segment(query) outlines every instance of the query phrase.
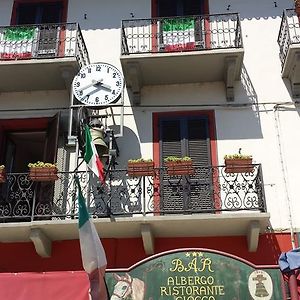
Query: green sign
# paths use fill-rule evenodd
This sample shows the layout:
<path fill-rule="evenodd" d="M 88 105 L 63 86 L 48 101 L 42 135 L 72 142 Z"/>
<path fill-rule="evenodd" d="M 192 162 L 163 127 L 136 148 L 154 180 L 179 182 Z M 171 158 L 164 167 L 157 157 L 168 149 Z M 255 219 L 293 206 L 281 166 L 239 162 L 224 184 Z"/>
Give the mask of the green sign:
<path fill-rule="evenodd" d="M 274 268 L 258 269 L 244 261 L 232 258 L 232 257 L 213 252 L 205 251 L 198 249 L 190 249 L 182 251 L 170 252 L 145 260 L 126 271 L 122 272 L 110 270 L 106 274 L 106 280 L 111 299 L 158 300 L 217 300 L 221 299 L 232 300 L 283 300 L 281 285 L 281 274 L 278 268 Z"/>

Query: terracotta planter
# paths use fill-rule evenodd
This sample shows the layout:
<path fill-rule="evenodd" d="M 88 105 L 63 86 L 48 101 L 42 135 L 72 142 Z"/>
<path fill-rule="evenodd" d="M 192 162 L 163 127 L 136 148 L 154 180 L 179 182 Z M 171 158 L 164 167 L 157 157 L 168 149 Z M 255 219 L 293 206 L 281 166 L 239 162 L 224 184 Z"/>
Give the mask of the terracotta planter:
<path fill-rule="evenodd" d="M 6 174 L 5 169 L 1 169 L 0 172 L 0 183 L 2 183 L 6 182 Z"/>
<path fill-rule="evenodd" d="M 130 177 L 151 176 L 155 175 L 154 174 L 154 162 L 128 162 L 127 172 Z"/>
<path fill-rule="evenodd" d="M 29 170 L 29 176 L 32 181 L 54 181 L 58 179 L 57 172 L 57 168 L 55 167 L 31 167 Z"/>
<path fill-rule="evenodd" d="M 250 159 L 225 159 L 225 172 L 228 173 L 248 173 L 253 171 L 254 167 L 252 164 L 252 158 L 248 158 Z"/>
<path fill-rule="evenodd" d="M 299 16 L 300 12 L 300 1 L 295 1 L 295 11 L 298 16 Z"/>
<path fill-rule="evenodd" d="M 178 175 L 193 175 L 195 172 L 193 165 L 193 161 L 182 161 L 174 162 L 168 161 L 170 162 L 166 162 L 165 164 L 167 168 L 167 174 L 171 176 Z"/>

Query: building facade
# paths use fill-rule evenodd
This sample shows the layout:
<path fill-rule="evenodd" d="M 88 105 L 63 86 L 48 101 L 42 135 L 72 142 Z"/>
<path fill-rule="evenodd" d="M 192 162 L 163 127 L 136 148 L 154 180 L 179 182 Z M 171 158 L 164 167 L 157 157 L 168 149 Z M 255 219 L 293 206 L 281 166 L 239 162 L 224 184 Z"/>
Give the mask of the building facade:
<path fill-rule="evenodd" d="M 113 291 L 121 281 L 136 282 L 130 299 L 175 299 L 179 300 L 246 299 L 291 299 L 287 279 L 279 273 L 278 260 L 280 253 L 298 247 L 298 233 L 300 228 L 298 194 L 298 167 L 300 160 L 295 153 L 300 142 L 296 129 L 299 123 L 299 16 L 295 10 L 293 1 L 252 1 L 180 0 L 121 1 L 27 0 L 0 0 L 0 163 L 6 167 L 0 185 L 0 276 L 3 283 L 0 293 L 8 299 L 15 299 L 19 289 L 13 288 L 12 281 L 27 295 L 28 287 L 39 296 L 43 291 L 38 284 L 40 279 L 51 290 L 51 282 L 57 282 L 57 291 L 68 290 L 60 299 L 87 299 L 88 282 L 82 267 L 78 235 L 78 205 L 74 174 L 78 176 L 91 214 L 105 249 L 108 263 L 107 282 L 112 299 L 122 299 Z M 87 124 L 99 135 L 95 143 L 105 169 L 105 184 L 93 176 L 83 160 L 85 138 L 83 130 Z M 35 179 L 29 172 L 28 164 L 40 161 L 56 164 L 58 171 L 50 181 Z M 253 158 L 250 166 L 240 169 L 225 165 L 224 156 L 236 154 L 249 155 Z M 175 173 L 167 168 L 166 158 L 191 157 L 193 165 Z M 143 173 L 128 169 L 128 160 L 151 159 L 154 163 Z M 72 84 L 74 78 L 89 77 L 92 63 L 91 84 L 78 80 L 78 85 Z M 234 271 L 225 276 L 226 265 Z M 123 77 L 115 79 L 117 68 Z"/>

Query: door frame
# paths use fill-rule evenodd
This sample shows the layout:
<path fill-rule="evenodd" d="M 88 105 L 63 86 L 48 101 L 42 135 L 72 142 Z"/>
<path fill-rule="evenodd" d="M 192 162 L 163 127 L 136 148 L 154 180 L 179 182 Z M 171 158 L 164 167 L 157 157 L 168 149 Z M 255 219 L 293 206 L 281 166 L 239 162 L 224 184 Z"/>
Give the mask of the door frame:
<path fill-rule="evenodd" d="M 42 3 L 61 2 L 62 4 L 62 10 L 61 19 L 60 23 L 61 25 L 57 28 L 59 32 L 58 37 L 59 35 L 58 47 L 57 56 L 60 57 L 64 57 L 65 47 L 65 42 L 66 32 L 67 28 L 63 24 L 68 22 L 67 21 L 68 5 L 68 0 L 14 0 L 14 4 L 13 5 L 11 18 L 10 25 L 17 25 L 17 11 L 19 4 Z"/>
<path fill-rule="evenodd" d="M 153 125 L 152 123 L 153 130 L 153 159 L 156 166 L 160 166 L 163 164 L 160 160 L 159 136 L 159 118 L 169 117 L 200 116 L 205 116 L 208 120 L 208 128 L 210 143 L 211 155 L 211 159 L 212 165 L 218 165 L 217 152 L 217 142 L 216 135 L 215 118 L 215 114 L 213 110 L 205 110 L 201 111 L 185 111 L 163 112 L 153 112 Z"/>
<path fill-rule="evenodd" d="M 159 52 L 157 35 L 158 31 L 158 26 L 157 24 L 153 24 L 152 26 L 151 24 L 152 36 L 151 40 L 152 42 L 152 52 Z M 205 36 L 205 41 L 206 49 L 210 49 L 210 38 L 209 23 L 209 19 L 205 18 L 204 22 L 204 26 L 205 30 L 209 33 Z M 160 0 L 151 0 L 151 18 L 154 19 L 159 17 L 158 14 L 158 1 Z M 203 15 L 209 15 L 209 0 L 197 0 L 202 2 L 202 7 Z"/>

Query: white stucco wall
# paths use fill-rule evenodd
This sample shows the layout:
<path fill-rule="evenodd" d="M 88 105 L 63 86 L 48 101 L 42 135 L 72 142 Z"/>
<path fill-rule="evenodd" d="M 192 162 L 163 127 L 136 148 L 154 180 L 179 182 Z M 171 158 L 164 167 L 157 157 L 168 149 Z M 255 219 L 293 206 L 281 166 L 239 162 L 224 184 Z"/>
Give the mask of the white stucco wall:
<path fill-rule="evenodd" d="M 219 164 L 223 165 L 223 158 L 225 154 L 237 152 L 240 147 L 243 153 L 253 154 L 254 162 L 262 164 L 263 176 L 268 210 L 271 214 L 271 224 L 273 228 L 284 231 L 292 225 L 300 230 L 300 220 L 297 216 L 300 208 L 299 194 L 298 190 L 300 158 L 297 154 L 300 144 L 300 137 L 296 131 L 300 126 L 299 109 L 293 105 L 288 81 L 281 78 L 281 68 L 277 41 L 283 9 L 293 7 L 293 1 L 289 0 L 276 1 L 277 7 L 269 0 L 252 1 L 240 0 L 225 1 L 209 0 L 210 13 L 240 12 L 245 53 L 244 58 L 244 66 L 241 80 L 235 83 L 235 107 L 230 107 L 226 101 L 225 88 L 222 82 L 146 87 L 142 89 L 141 106 L 132 108 L 126 91 L 125 92 L 125 107 L 124 136 L 118 139 L 120 150 L 119 167 L 124 167 L 128 159 L 141 156 L 146 158 L 153 157 L 152 142 L 153 138 L 152 123 L 152 113 L 162 111 L 201 110 L 215 110 L 218 156 Z M 137 18 L 149 18 L 151 14 L 151 4 L 149 0 L 105 1 L 87 0 L 83 2 L 79 0 L 69 0 L 68 22 L 79 22 L 89 54 L 91 62 L 107 62 L 115 65 L 121 69 L 120 60 L 120 25 L 122 19 L 130 19 L 132 14 Z M 58 91 L 46 92 L 0 94 L 0 105 L 2 109 L 45 107 L 67 107 L 69 101 L 67 93 Z M 9 25 L 13 0 L 0 1 L 0 21 L 2 25 Z M 277 106 L 286 102 L 291 105 Z M 292 224 L 289 220 L 292 213 Z"/>
<path fill-rule="evenodd" d="M 1 1 L 0 2 L 0 26 L 6 26 L 10 24 L 11 17 L 12 11 L 13 1 L 11 0 L 3 0 Z"/>

